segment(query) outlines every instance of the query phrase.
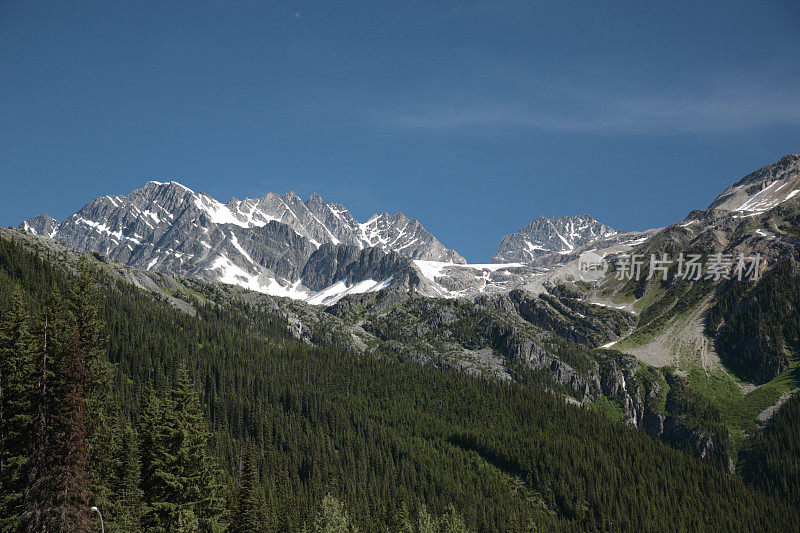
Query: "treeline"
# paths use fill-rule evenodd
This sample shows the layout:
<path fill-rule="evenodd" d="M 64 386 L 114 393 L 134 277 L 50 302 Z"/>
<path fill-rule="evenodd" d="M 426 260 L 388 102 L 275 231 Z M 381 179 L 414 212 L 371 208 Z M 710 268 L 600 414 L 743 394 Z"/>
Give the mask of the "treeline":
<path fill-rule="evenodd" d="M 256 307 L 234 308 L 222 301 L 198 309 L 197 318 L 177 311 L 103 272 L 102 264 L 93 273 L 102 290 L 87 299 L 83 307 L 98 306 L 91 351 L 84 345 L 82 383 L 69 372 L 54 371 L 49 382 L 64 381 L 53 408 L 84 404 L 85 460 L 74 461 L 89 474 L 76 476 L 83 491 L 71 499 L 76 522 L 86 527 L 91 504 L 105 513 L 107 530 L 232 531 L 408 531 L 653 530 L 797 530 L 800 511 L 750 488 L 740 481 L 592 411 L 566 405 L 556 396 L 527 387 L 348 353 L 335 347 L 312 347 L 290 338 L 280 320 Z M 38 354 L 41 350 L 40 326 L 51 294 L 63 294 L 70 310 L 75 275 L 16 244 L 0 238 L 0 307 L 7 325 L 26 307 L 35 318 L 27 321 Z M 3 519 L 26 521 L 26 486 L 20 487 L 13 512 L 3 511 Z M 75 320 L 64 310 L 63 338 L 74 338 Z M 36 400 L 38 379 L 16 380 Z M 15 290 L 24 295 L 17 304 L 5 303 Z M 20 447 L 4 437 L 3 446 L 17 453 Z M 15 477 L 26 485 L 32 475 Z M 64 361 L 75 361 L 65 347 Z M 36 415 L 25 426 L 36 428 Z M 29 472 L 37 459 L 27 459 Z"/>

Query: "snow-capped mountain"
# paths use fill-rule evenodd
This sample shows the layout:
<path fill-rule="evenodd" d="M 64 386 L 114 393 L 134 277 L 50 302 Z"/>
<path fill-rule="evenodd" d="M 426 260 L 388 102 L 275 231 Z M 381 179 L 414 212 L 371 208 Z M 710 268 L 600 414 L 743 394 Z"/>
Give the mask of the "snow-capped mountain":
<path fill-rule="evenodd" d="M 263 228 L 273 221 L 288 225 L 294 232 L 308 240 L 315 249 L 324 243 L 353 245 L 359 248 L 377 247 L 387 251 L 394 251 L 414 259 L 446 261 L 466 263 L 458 253 L 445 247 L 416 220 L 407 218 L 403 213 L 374 215 L 365 223 L 358 222 L 343 205 L 325 203 L 319 195 L 314 194 L 304 203 L 293 191 L 281 196 L 271 192 L 261 198 L 232 199 L 225 205 L 205 193 L 197 193 L 176 182 L 165 183 L 150 181 L 141 189 L 137 189 L 127 196 L 106 196 L 94 199 L 76 213 L 59 223 L 47 215 L 40 215 L 22 223 L 21 228 L 41 235 L 56 236 L 60 240 L 86 248 L 126 256 L 128 252 L 114 252 L 116 248 L 132 248 L 139 243 L 155 243 L 167 228 L 187 222 L 196 223 L 207 230 L 209 226 L 227 224 L 243 228 Z M 94 228 L 95 232 L 86 232 L 86 226 Z"/>
<path fill-rule="evenodd" d="M 232 199 L 226 204 L 174 182 L 150 182 L 126 196 L 106 196 L 94 199 L 60 223 L 44 213 L 19 224 L 23 231 L 58 240 L 73 249 L 99 252 L 133 268 L 158 271 L 172 276 L 233 284 L 272 295 L 289 297 L 317 304 L 331 304 L 346 295 L 394 287 L 424 295 L 451 298 L 506 291 L 521 287 L 535 292 L 544 290 L 545 281 L 575 274 L 569 270 L 582 251 L 591 250 L 604 254 L 623 252 L 642 245 L 663 230 L 655 229 L 642 232 L 617 231 L 587 215 L 535 219 L 516 233 L 504 236 L 489 264 L 469 264 L 455 251 L 447 248 L 416 221 L 400 213 L 375 215 L 362 224 L 342 205 L 326 203 L 315 193 L 305 202 L 292 192 L 280 196 L 272 192 L 260 198 Z M 800 155 L 790 155 L 749 175 L 725 190 L 706 210 L 696 211 L 677 226 L 694 229 L 699 217 L 711 225 L 764 213 L 800 194 Z"/>
<path fill-rule="evenodd" d="M 412 259 L 466 262 L 458 253 L 445 247 L 416 221 L 401 213 L 376 215 L 361 224 L 341 205 L 327 204 L 316 194 L 304 203 L 294 192 L 281 196 L 271 193 L 259 199 L 231 200 L 225 205 L 204 193 L 197 193 L 176 182 L 150 182 L 126 196 L 106 196 L 94 199 L 59 224 L 47 215 L 39 215 L 20 224 L 20 228 L 32 233 L 54 238 L 74 249 L 100 252 L 131 267 L 158 271 L 180 277 L 194 277 L 211 281 L 221 281 L 276 295 L 310 299 L 325 288 L 320 279 L 343 284 L 339 293 L 380 289 L 388 279 L 415 288 L 428 280 L 409 279 L 409 274 L 415 272 Z M 326 279 L 313 269 L 329 266 L 320 257 L 331 258 L 331 253 L 343 255 L 336 272 L 345 277 L 335 280 Z"/>
<path fill-rule="evenodd" d="M 273 220 L 286 224 L 300 235 L 307 238 L 315 246 L 325 243 L 353 245 L 359 248 L 376 247 L 386 250 L 391 250 L 414 259 L 449 261 L 460 263 L 466 262 L 456 251 L 448 249 L 422 227 L 416 219 L 410 219 L 402 213 L 385 213 L 373 215 L 366 223 L 359 223 L 345 207 L 339 204 L 328 204 L 314 192 L 305 203 L 293 191 L 281 196 L 271 192 L 260 199 L 250 198 L 243 200 L 231 199 L 226 206 L 212 205 L 209 197 L 204 203 L 220 218 L 233 217 L 229 222 L 250 226 L 260 226 Z"/>
<path fill-rule="evenodd" d="M 732 211 L 744 216 L 748 216 L 765 212 L 794 197 L 800 193 L 800 155 L 790 154 L 785 156 L 775 163 L 758 170 L 746 176 L 728 188 L 710 205 L 708 209 Z"/>
<path fill-rule="evenodd" d="M 568 254 L 577 248 L 584 246 L 596 241 L 616 235 L 617 231 L 610 227 L 597 221 L 588 214 L 574 216 L 553 217 L 549 218 L 541 216 L 532 221 L 518 232 L 506 235 L 501 240 L 495 255 L 491 258 L 491 262 L 496 263 L 531 262 L 537 258 L 546 255 L 555 253 Z"/>

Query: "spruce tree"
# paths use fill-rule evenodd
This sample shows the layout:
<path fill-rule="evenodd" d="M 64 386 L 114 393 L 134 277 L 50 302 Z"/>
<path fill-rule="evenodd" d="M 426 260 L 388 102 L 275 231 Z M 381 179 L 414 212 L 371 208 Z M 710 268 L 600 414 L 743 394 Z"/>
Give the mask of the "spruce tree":
<path fill-rule="evenodd" d="M 184 367 L 179 367 L 176 386 L 164 400 L 152 431 L 152 450 L 146 460 L 145 497 L 150 506 L 144 522 L 153 531 L 221 531 L 224 527 L 222 523 L 224 508 L 217 479 L 219 474 L 208 450 L 208 430 L 189 376 Z"/>
<path fill-rule="evenodd" d="M 86 376 L 83 352 L 75 334 L 74 322 L 57 296 L 53 296 L 45 308 L 38 333 L 40 344 L 37 355 L 38 365 L 37 404 L 33 453 L 28 485 L 25 496 L 25 521 L 29 531 L 82 532 L 91 530 L 91 518 L 89 510 L 90 482 L 88 467 L 86 432 L 84 421 L 85 407 L 83 396 L 83 386 Z"/>
<path fill-rule="evenodd" d="M 68 305 L 74 321 L 76 344 L 83 356 L 85 370 L 84 390 L 86 438 L 88 446 L 88 459 L 90 463 L 91 486 L 94 497 L 94 504 L 103 509 L 114 506 L 111 495 L 111 485 L 114 474 L 113 449 L 109 444 L 112 440 L 111 428 L 106 411 L 106 403 L 110 387 L 110 377 L 111 369 L 106 356 L 105 347 L 104 325 L 98 317 L 98 306 L 99 297 L 90 261 L 84 256 L 78 267 L 78 275 L 70 285 Z"/>
<path fill-rule="evenodd" d="M 249 441 L 244 447 L 241 480 L 236 495 L 230 530 L 236 533 L 256 533 L 265 531 L 270 529 L 268 524 L 265 524 L 259 494 L 259 480 L 255 445 Z"/>
<path fill-rule="evenodd" d="M 21 294 L 17 292 L 12 295 L 9 309 L 0 328 L 0 531 L 17 530 L 22 514 L 23 494 L 27 480 L 28 460 L 30 456 L 33 431 L 33 416 L 31 412 L 33 365 L 32 345 L 27 322 L 28 318 Z"/>
<path fill-rule="evenodd" d="M 141 485 L 141 474 L 139 450 L 139 444 L 136 432 L 127 422 L 121 428 L 118 438 L 119 443 L 115 447 L 114 464 L 113 501 L 115 512 L 114 521 L 116 526 L 125 531 L 140 531 L 143 500 Z"/>
<path fill-rule="evenodd" d="M 149 504 L 156 493 L 154 463 L 157 452 L 155 444 L 156 440 L 156 429 L 162 426 L 163 409 L 160 401 L 152 387 L 148 387 L 147 391 L 140 403 L 138 423 L 138 432 L 141 486 L 145 505 Z"/>
<path fill-rule="evenodd" d="M 398 533 L 414 533 L 414 529 L 411 516 L 407 503 L 404 502 L 398 511 L 397 516 L 396 523 L 391 525 L 394 525 L 394 530 Z"/>

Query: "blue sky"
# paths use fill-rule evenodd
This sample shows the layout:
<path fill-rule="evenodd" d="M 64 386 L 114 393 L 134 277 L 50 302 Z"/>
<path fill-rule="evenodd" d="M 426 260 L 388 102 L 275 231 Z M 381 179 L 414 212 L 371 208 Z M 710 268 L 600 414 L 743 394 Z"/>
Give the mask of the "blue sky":
<path fill-rule="evenodd" d="M 0 4 L 0 225 L 7 226 L 44 211 L 63 219 L 96 195 L 126 194 L 149 179 L 174 179 L 221 199 L 293 190 L 304 197 L 315 191 L 329 201 L 343 203 L 362 221 L 375 211 L 404 211 L 474 263 L 489 259 L 502 235 L 516 230 L 537 216 L 587 213 L 616 228 L 641 229 L 668 224 L 709 203 L 726 186 L 751 171 L 800 150 L 800 5 L 797 1 L 721 2 L 374 2 L 143 2 L 49 2 L 8 0 Z"/>

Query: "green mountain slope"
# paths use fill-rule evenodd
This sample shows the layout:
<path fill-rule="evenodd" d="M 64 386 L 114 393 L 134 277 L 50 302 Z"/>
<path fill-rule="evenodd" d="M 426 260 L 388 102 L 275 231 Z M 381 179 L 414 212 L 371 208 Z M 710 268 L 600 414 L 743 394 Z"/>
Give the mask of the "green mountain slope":
<path fill-rule="evenodd" d="M 177 282 L 169 291 L 194 301 L 194 315 L 171 305 L 163 287 L 146 291 L 131 284 L 112 265 L 94 261 L 101 318 L 106 328 L 108 360 L 113 364 L 112 385 L 106 401 L 119 418 L 142 426 L 151 385 L 159 395 L 180 387 L 178 368 L 186 367 L 213 435 L 209 443 L 224 469 L 231 510 L 238 504 L 243 449 L 254 446 L 262 530 L 294 530 L 316 522 L 327 494 L 334 494 L 361 529 L 375 532 L 402 523 L 404 503 L 415 514 L 427 509 L 444 517 L 451 506 L 474 530 L 632 530 L 637 529 L 792 530 L 800 526 L 797 510 L 746 486 L 739 478 L 702 463 L 600 413 L 570 405 L 534 379 L 534 386 L 441 370 L 377 353 L 358 352 L 319 331 L 312 332 L 316 345 L 293 337 L 290 323 L 264 299 L 218 297 L 227 290 Z M 479 349 L 486 343 L 509 347 L 542 341 L 560 346 L 576 371 L 597 368 L 598 380 L 615 383 L 614 374 L 620 372 L 616 355 L 591 351 L 555 335 L 546 327 L 522 320 L 534 331 L 510 332 L 503 316 L 479 309 L 453 310 L 456 321 L 427 325 L 459 343 Z M 7 302 L 12 291 L 21 291 L 31 313 L 38 314 L 50 292 L 64 292 L 73 279 L 74 255 L 58 250 L 41 251 L 2 236 L 0 246 L 0 302 Z M 375 318 L 370 335 L 388 342 L 405 321 Z M 491 322 L 484 331 L 501 336 L 474 337 L 472 332 L 483 316 Z M 115 516 L 108 516 L 112 529 L 121 527 Z M 475 322 L 459 322 L 474 311 Z M 652 370 L 639 366 L 640 379 Z M 402 305 L 415 316 L 414 303 Z M 316 326 L 324 331 L 324 318 Z"/>

